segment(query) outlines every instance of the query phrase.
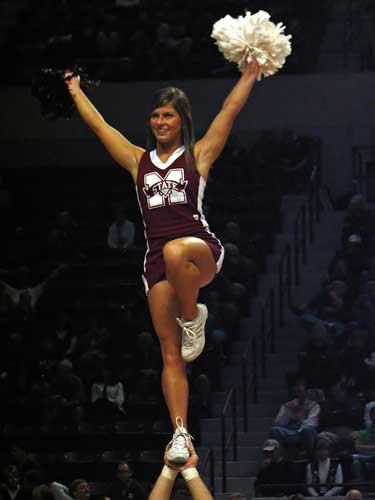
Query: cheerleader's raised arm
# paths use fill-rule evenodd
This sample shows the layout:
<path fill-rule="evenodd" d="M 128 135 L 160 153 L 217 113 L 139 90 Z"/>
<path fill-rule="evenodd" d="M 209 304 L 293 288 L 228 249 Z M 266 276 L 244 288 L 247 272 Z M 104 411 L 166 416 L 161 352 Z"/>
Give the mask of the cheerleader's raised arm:
<path fill-rule="evenodd" d="M 257 61 L 254 57 L 250 57 L 249 62 L 246 63 L 244 71 L 242 75 L 225 100 L 220 111 L 215 118 L 204 136 L 196 143 L 195 150 L 195 155 L 197 167 L 203 177 L 207 178 L 209 169 L 220 154 L 226 143 L 235 119 L 247 101 L 259 73 L 259 65 Z"/>
<path fill-rule="evenodd" d="M 82 90 L 80 86 L 80 80 L 79 76 L 73 76 L 67 71 L 65 75 L 65 81 L 73 100 L 77 110 L 84 121 L 97 136 L 106 148 L 113 159 L 130 173 L 135 181 L 140 158 L 145 150 L 133 144 L 127 139 L 117 130 L 106 122 L 105 120 Z"/>

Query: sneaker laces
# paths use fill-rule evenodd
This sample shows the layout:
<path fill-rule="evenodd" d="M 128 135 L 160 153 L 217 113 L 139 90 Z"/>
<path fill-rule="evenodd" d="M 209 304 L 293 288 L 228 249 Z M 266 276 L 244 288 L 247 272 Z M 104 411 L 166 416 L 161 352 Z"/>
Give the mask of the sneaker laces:
<path fill-rule="evenodd" d="M 183 426 L 183 422 L 181 418 L 182 417 L 176 417 L 176 429 L 179 433 L 177 435 L 172 437 L 172 439 L 170 443 L 173 447 L 179 450 L 185 448 L 187 443 L 189 439 L 193 440 L 194 439 L 186 430 Z"/>
<path fill-rule="evenodd" d="M 182 329 L 185 336 L 183 343 L 184 347 L 191 347 L 194 343 L 195 338 L 196 340 L 197 335 L 193 330 L 185 325 L 184 321 L 179 318 L 176 318 L 177 323 L 181 328 Z"/>

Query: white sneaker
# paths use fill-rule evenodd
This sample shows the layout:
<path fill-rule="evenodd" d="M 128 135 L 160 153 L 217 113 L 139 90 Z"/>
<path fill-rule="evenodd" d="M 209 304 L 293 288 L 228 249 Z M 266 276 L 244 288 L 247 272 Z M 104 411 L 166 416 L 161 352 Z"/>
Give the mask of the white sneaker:
<path fill-rule="evenodd" d="M 205 344 L 205 331 L 204 329 L 208 314 L 207 307 L 203 304 L 197 304 L 198 314 L 194 320 L 190 321 L 186 321 L 179 318 L 176 318 L 178 324 L 182 330 L 182 339 L 181 354 L 183 359 L 188 362 L 195 360 L 203 351 Z"/>
<path fill-rule="evenodd" d="M 193 438 L 191 437 L 183 426 L 183 422 L 181 418 L 177 416 L 176 421 L 177 426 L 174 432 L 171 442 L 171 446 L 167 453 L 167 457 L 170 462 L 178 463 L 183 464 L 187 462 L 190 456 L 190 452 L 187 446 L 188 441 Z"/>

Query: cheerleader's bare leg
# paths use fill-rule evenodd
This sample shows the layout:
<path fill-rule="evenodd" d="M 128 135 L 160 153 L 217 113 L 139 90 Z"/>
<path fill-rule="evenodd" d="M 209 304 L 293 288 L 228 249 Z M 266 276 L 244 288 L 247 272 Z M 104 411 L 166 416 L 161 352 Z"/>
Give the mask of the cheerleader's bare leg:
<path fill-rule="evenodd" d="M 181 356 L 181 332 L 179 327 L 176 323 L 176 319 L 181 313 L 179 300 L 175 291 L 168 282 L 165 280 L 155 284 L 148 293 L 148 303 L 155 331 L 159 339 L 163 361 L 162 384 L 162 388 L 165 399 L 173 426 L 176 427 L 176 418 L 180 417 L 185 423 L 187 420 L 188 397 L 189 389 L 186 375 L 185 362 Z"/>
<path fill-rule="evenodd" d="M 210 283 L 215 277 L 217 270 L 215 260 L 209 246 L 201 239 L 194 237 L 183 237 L 172 240 L 165 245 L 163 249 L 163 253 L 166 269 L 166 275 L 168 281 L 175 291 L 180 301 L 181 307 L 181 313 L 184 320 L 189 321 L 193 320 L 197 315 L 197 301 L 200 288 Z"/>

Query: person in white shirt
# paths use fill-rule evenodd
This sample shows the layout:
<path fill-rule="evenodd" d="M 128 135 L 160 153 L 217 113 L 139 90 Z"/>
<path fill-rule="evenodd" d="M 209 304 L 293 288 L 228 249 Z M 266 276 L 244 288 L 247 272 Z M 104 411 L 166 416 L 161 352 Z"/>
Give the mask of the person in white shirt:
<path fill-rule="evenodd" d="M 309 496 L 314 497 L 323 496 L 330 497 L 339 495 L 342 490 L 342 486 L 330 486 L 330 485 L 343 483 L 343 475 L 341 465 L 331 458 L 332 450 L 331 444 L 326 439 L 317 439 L 316 446 L 316 461 L 308 464 L 307 468 L 306 479 L 308 487 L 307 489 Z"/>
<path fill-rule="evenodd" d="M 126 218 L 126 214 L 124 206 L 119 206 L 116 210 L 114 222 L 110 226 L 108 232 L 107 239 L 107 243 L 109 247 L 116 250 L 120 250 L 125 251 L 129 249 L 134 245 L 135 233 L 135 227 L 134 223 Z"/>
<path fill-rule="evenodd" d="M 126 413 L 123 407 L 125 400 L 124 388 L 122 383 L 109 369 L 105 368 L 100 379 L 93 383 L 91 390 L 91 402 L 95 411 L 101 414 L 105 414 L 109 417 L 111 415 L 116 416 L 121 414 L 125 415 Z"/>
<path fill-rule="evenodd" d="M 369 402 L 365 405 L 364 414 L 364 424 L 366 429 L 368 429 L 370 428 L 372 423 L 372 419 L 370 417 L 371 410 L 375 407 L 375 397 L 374 400 L 373 400 Z"/>

